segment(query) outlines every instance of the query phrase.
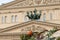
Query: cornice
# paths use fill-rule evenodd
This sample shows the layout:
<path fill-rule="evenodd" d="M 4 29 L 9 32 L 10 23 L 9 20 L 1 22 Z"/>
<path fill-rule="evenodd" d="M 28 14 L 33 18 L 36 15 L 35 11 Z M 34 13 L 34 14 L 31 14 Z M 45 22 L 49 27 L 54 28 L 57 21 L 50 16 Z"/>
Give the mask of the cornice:
<path fill-rule="evenodd" d="M 7 7 L 15 4 L 20 2 L 27 1 L 25 0 L 16 0 L 14 1 L 13 1 L 4 5 L 0 6 L 0 10 L 4 10 L 5 9 L 5 10 L 10 9 L 16 9 L 27 8 L 38 7 L 44 7 L 55 6 L 60 6 L 60 4 L 59 3 L 53 4 L 55 3 L 50 4 L 46 3 L 48 4 L 45 3 L 44 5 L 33 6 L 35 5 L 31 6 L 32 5 L 28 6 L 22 7 L 10 8 L 6 8 Z M 53 2 L 57 2 L 59 1 L 55 1 Z M 47 2 L 49 1 L 44 0 Z M 49 2 L 51 2 L 50 0 Z"/>
<path fill-rule="evenodd" d="M 17 32 L 19 33 L 0 33 L 0 36 L 18 36 L 22 34 L 23 33 Z"/>
<path fill-rule="evenodd" d="M 17 0 L 10 2 L 6 4 L 0 6 L 0 8 L 5 8 L 5 7 L 13 5 L 20 2 L 24 1 L 25 0 L 20 0 L 16 1 Z"/>
<path fill-rule="evenodd" d="M 18 24 L 5 28 L 0 30 L 0 34 L 1 33 L 11 30 L 21 27 L 22 27 L 32 24 L 42 25 L 50 27 L 57 27 L 57 29 L 60 29 L 60 24 L 53 23 L 45 22 L 39 21 L 41 22 L 37 21 L 39 22 L 32 20 L 34 21 L 30 21 Z"/>
<path fill-rule="evenodd" d="M 22 13 L 27 12 L 25 10 L 21 10 L 21 11 L 18 9 L 15 10 L 19 10 L 14 12 L 13 11 L 1 12 L 0 13 L 1 14 L 6 14 L 17 13 Z M 52 10 L 52 11 L 56 10 L 60 10 L 60 8 L 54 8 L 52 9 L 39 9 L 42 11 L 48 11 Z M 34 9 L 35 9 L 35 8 L 34 7 Z M 36 9 L 37 9 L 37 8 L 36 7 Z M 14 10 L 14 9 L 13 8 L 13 10 Z M 38 11 L 39 11 L 39 10 L 38 9 Z"/>
<path fill-rule="evenodd" d="M 56 6 L 56 9 L 59 5 L 60 7 L 60 4 L 53 4 L 49 5 L 44 5 L 32 6 L 21 7 L 11 8 L 0 8 L 0 10 L 10 10 L 17 9 L 21 9 L 32 8 L 44 7 L 52 7 Z"/>
<path fill-rule="evenodd" d="M 20 13 L 24 13 L 26 11 L 24 11 L 12 12 L 8 11 L 10 12 L 2 12 L 4 13 L 0 12 L 0 14 L 15 14 Z"/>

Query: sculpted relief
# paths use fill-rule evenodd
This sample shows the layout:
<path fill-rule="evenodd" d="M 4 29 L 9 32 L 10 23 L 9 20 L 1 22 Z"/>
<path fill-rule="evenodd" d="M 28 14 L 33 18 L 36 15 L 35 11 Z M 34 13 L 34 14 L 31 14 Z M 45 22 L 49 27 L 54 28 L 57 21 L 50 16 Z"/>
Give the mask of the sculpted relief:
<path fill-rule="evenodd" d="M 25 32 L 24 33 L 31 30 L 34 32 L 41 32 L 45 30 L 46 29 L 39 27 L 41 26 L 37 26 L 31 25 L 33 26 L 26 27 L 21 29 L 21 32 Z"/>
<path fill-rule="evenodd" d="M 14 7 L 12 8 L 17 7 L 23 7 L 30 6 L 34 6 L 45 5 L 55 4 L 59 4 L 60 2 L 60 0 L 25 0 L 23 1 L 18 3 L 14 5 L 8 7 L 6 8 Z"/>

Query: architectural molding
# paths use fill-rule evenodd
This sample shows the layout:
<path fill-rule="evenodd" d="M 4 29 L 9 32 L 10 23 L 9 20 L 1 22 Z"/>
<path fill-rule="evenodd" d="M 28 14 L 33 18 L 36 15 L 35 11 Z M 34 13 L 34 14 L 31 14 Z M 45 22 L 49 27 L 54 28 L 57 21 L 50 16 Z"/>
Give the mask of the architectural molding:
<path fill-rule="evenodd" d="M 0 8 L 5 8 L 5 7 L 13 5 L 20 2 L 24 1 L 25 0 L 20 0 L 18 1 L 13 1 L 6 4 L 0 6 Z"/>
<path fill-rule="evenodd" d="M 0 14 L 5 14 L 14 13 L 12 14 L 17 13 L 24 13 L 26 11 L 16 11 L 18 12 L 14 11 L 16 12 L 12 12 L 8 11 L 10 12 L 2 12 L 4 13 L 0 12 Z"/>
<path fill-rule="evenodd" d="M 20 23 L 22 24 L 17 24 L 13 26 L 8 27 L 0 30 L 0 33 L 4 32 L 14 29 L 21 27 L 19 28 L 26 26 L 27 25 L 34 24 L 41 25 L 54 28 L 55 27 L 57 27 L 57 29 L 60 29 L 60 24 L 51 23 L 47 22 L 45 22 L 39 21 L 41 22 L 33 21 L 28 21 L 30 22 Z M 48 30 L 49 30 L 49 29 L 48 28 Z"/>
<path fill-rule="evenodd" d="M 57 0 L 50 0 L 52 1 L 48 0 L 22 0 L 18 1 L 14 1 L 9 3 L 5 5 L 0 6 L 0 9 L 13 9 L 24 8 L 28 8 L 37 7 L 40 6 L 38 7 L 42 7 L 55 6 L 59 6 L 60 5 L 59 1 L 60 3 L 60 0 L 56 1 Z M 23 4 L 21 5 L 25 5 L 20 7 L 19 7 L 21 4 L 22 2 Z M 32 1 L 32 5 L 31 3 Z M 27 5 L 28 3 L 28 7 Z M 19 6 L 17 6 L 18 4 Z M 40 3 L 39 4 L 39 2 L 40 2 Z M 38 3 L 38 4 L 37 5 L 37 3 Z M 30 6 L 30 4 L 31 4 L 31 5 Z M 35 4 L 36 4 L 36 5 L 35 6 Z M 15 6 L 16 6 L 16 7 L 15 8 Z"/>
<path fill-rule="evenodd" d="M 23 13 L 28 11 L 23 11 L 25 10 L 21 11 L 14 11 L 16 12 L 10 11 L 4 12 L 0 12 L 0 14 L 5 14 L 16 13 Z M 54 9 L 43 9 L 40 11 L 50 11 L 53 10 L 52 11 L 56 10 L 60 10 L 60 8 L 52 8 Z M 7 9 L 5 9 L 5 10 L 9 10 Z M 19 10 L 18 8 L 17 10 Z M 39 11 L 39 10 L 38 9 L 38 11 Z M 4 10 L 4 9 L 3 9 L 3 10 Z"/>

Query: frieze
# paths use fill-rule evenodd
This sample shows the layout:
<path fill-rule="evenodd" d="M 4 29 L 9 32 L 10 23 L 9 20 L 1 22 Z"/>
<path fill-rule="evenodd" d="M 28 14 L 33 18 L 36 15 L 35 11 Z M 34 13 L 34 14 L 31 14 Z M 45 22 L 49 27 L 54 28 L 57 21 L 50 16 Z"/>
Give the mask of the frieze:
<path fill-rule="evenodd" d="M 46 29 L 39 27 L 41 26 L 35 26 L 34 25 L 24 28 L 21 29 L 21 32 L 26 32 L 32 30 L 34 32 L 38 31 L 36 32 L 44 31 Z"/>
<path fill-rule="evenodd" d="M 59 4 L 60 2 L 60 0 L 26 0 L 21 2 L 8 7 L 6 8 L 9 8 L 20 7 L 32 6 L 36 6 L 47 5 L 55 4 Z"/>

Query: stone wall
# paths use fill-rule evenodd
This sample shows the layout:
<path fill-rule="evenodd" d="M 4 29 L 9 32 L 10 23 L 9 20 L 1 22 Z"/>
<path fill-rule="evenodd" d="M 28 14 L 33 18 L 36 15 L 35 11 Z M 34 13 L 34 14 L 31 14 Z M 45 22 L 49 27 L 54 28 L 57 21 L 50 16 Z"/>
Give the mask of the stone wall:
<path fill-rule="evenodd" d="M 0 40 L 20 40 L 20 35 L 0 35 Z"/>

